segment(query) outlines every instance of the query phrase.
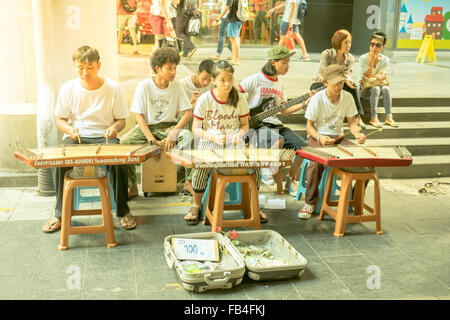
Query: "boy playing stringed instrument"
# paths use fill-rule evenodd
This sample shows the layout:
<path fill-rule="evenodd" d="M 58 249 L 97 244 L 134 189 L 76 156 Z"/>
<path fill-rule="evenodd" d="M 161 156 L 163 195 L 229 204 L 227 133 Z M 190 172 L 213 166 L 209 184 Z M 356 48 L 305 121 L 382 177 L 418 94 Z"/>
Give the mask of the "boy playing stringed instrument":
<path fill-rule="evenodd" d="M 305 116 L 307 120 L 308 145 L 312 147 L 318 147 L 336 144 L 354 144 L 346 139 L 341 139 L 343 135 L 343 122 L 346 117 L 350 130 L 357 142 L 362 144 L 366 139 L 365 135 L 361 133 L 355 116 L 358 114 L 354 100 L 351 94 L 342 89 L 346 80 L 344 68 L 337 64 L 333 64 L 326 67 L 322 73 L 323 81 L 327 88 L 312 97 L 306 111 Z M 318 189 L 324 170 L 324 165 L 311 161 L 308 166 L 307 171 L 307 182 L 305 198 L 305 204 L 299 212 L 297 216 L 301 219 L 309 219 L 314 210 L 319 197 L 319 193 Z"/>

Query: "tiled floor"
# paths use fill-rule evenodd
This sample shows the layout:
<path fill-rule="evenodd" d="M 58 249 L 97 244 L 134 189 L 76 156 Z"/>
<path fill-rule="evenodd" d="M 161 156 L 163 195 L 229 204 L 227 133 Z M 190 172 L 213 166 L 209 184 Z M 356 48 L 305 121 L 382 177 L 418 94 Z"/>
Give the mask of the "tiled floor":
<path fill-rule="evenodd" d="M 290 196 L 281 196 L 287 200 L 287 210 L 265 210 L 270 220 L 262 228 L 277 231 L 308 260 L 306 271 L 300 279 L 258 282 L 245 277 L 243 283 L 231 290 L 215 290 L 202 293 L 192 293 L 183 289 L 173 270 L 169 269 L 164 257 L 163 240 L 167 235 L 210 231 L 204 225 L 188 226 L 183 221 L 183 214 L 188 210 L 188 203 L 183 203 L 177 195 L 153 195 L 147 198 L 140 197 L 130 202 L 132 211 L 137 217 L 138 227 L 131 231 L 121 230 L 119 222 L 115 217 L 117 247 L 108 249 L 103 234 L 69 236 L 69 251 L 58 251 L 59 233 L 45 234 L 40 229 L 52 212 L 54 198 L 37 197 L 34 188 L 0 188 L 0 287 L 0 299 L 185 299 L 190 300 L 317 299 L 450 299 L 450 257 L 448 249 L 450 242 L 450 187 L 444 195 L 428 196 L 413 194 L 427 181 L 382 180 L 382 227 L 385 234 L 376 236 L 374 223 L 347 225 L 344 238 L 334 238 L 333 233 L 335 224 L 329 217 L 324 221 L 313 219 L 304 221 L 297 219 L 297 212 L 303 201 L 294 201 Z M 75 217 L 75 224 L 97 224 L 101 217 Z M 273 187 L 262 187 L 268 198 L 275 196 Z M 379 274 L 379 287 L 372 276 Z"/>

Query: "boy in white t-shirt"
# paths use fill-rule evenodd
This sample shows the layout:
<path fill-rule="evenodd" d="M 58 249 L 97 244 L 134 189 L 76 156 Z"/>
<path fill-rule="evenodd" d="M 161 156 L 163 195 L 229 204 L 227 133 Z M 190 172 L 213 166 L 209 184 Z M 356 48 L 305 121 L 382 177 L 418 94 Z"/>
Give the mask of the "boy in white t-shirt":
<path fill-rule="evenodd" d="M 190 75 L 180 80 L 180 82 L 187 96 L 190 100 L 192 107 L 195 107 L 196 102 L 199 96 L 213 88 L 214 86 L 211 81 L 212 80 L 211 75 L 214 65 L 214 61 L 210 59 L 205 59 L 200 63 L 196 74 Z"/>
<path fill-rule="evenodd" d="M 214 61 L 210 59 L 204 59 L 200 64 L 196 74 L 187 76 L 179 81 L 184 90 L 187 96 L 190 100 L 192 107 L 195 107 L 198 97 L 202 94 L 211 90 L 214 86 L 211 81 L 212 80 L 211 76 L 214 65 Z M 183 187 L 185 195 L 189 196 L 193 195 L 192 182 L 192 170 L 189 168 L 185 168 L 186 173 L 184 186 Z M 186 129 L 191 129 L 192 125 L 192 121 L 190 121 Z"/>
<path fill-rule="evenodd" d="M 346 79 L 343 67 L 337 64 L 333 64 L 326 67 L 323 71 L 323 82 L 327 85 L 327 89 L 319 92 L 312 97 L 307 108 L 305 116 L 307 120 L 308 145 L 312 147 L 318 147 L 336 144 L 354 144 L 346 139 L 339 139 L 343 134 L 343 120 L 347 118 L 350 130 L 358 143 L 364 143 L 366 137 L 363 133 L 359 132 L 360 129 L 355 118 L 358 113 L 352 95 L 343 89 L 344 83 Z M 307 173 L 307 184 L 305 198 L 305 204 L 299 212 L 298 217 L 302 219 L 309 219 L 314 211 L 318 198 L 318 188 L 324 169 L 323 165 L 313 161 L 308 164 Z"/>
<path fill-rule="evenodd" d="M 118 83 L 104 77 L 99 77 L 98 73 L 101 65 L 98 50 L 87 46 L 83 46 L 77 49 L 72 58 L 78 77 L 64 84 L 59 91 L 55 113 L 57 118 L 56 125 L 64 134 L 62 143 L 66 145 L 77 144 L 104 144 L 107 137 L 108 143 L 118 144 L 117 134 L 124 128 L 126 119 L 129 113 Z M 133 229 L 136 225 L 135 220 L 129 209 L 127 202 L 127 167 L 123 165 L 107 166 L 108 177 L 112 184 L 117 206 L 117 216 L 121 218 L 120 223 L 124 229 Z M 53 180 L 56 192 L 55 214 L 42 228 L 44 232 L 48 233 L 60 230 L 62 213 L 62 201 L 65 172 L 73 168 L 65 167 L 53 168 Z"/>
<path fill-rule="evenodd" d="M 180 57 L 175 49 L 165 47 L 156 50 L 152 56 L 151 61 L 151 66 L 156 75 L 140 82 L 137 86 L 130 110 L 136 114 L 137 127 L 121 143 L 128 144 L 136 144 L 151 143 L 160 146 L 164 143 L 167 151 L 176 146 L 182 149 L 190 147 L 193 135 L 189 130 L 183 129 L 192 118 L 192 107 L 186 94 L 179 81 L 175 79 L 177 66 L 180 61 Z M 128 170 L 129 184 L 130 190 L 137 190 L 136 185 L 136 175 L 135 166 L 129 165 Z M 178 122 L 177 117 L 181 119 Z M 182 116 L 178 117 L 181 112 Z"/>

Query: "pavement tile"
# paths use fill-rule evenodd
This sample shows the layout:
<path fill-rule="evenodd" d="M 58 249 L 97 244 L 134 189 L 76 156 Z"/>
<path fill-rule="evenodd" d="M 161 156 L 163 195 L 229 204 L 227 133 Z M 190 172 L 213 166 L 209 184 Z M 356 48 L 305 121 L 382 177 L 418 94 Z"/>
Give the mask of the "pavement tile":
<path fill-rule="evenodd" d="M 397 299 L 406 298 L 407 294 L 401 289 L 391 280 L 389 278 L 381 277 L 378 285 L 369 279 L 370 275 L 366 277 L 344 278 L 342 280 L 352 293 L 357 299 L 366 300 L 372 300 Z"/>
<path fill-rule="evenodd" d="M 414 273 L 410 273 L 401 275 L 397 275 L 394 277 L 388 277 L 394 284 L 406 293 L 406 298 L 411 297 L 417 296 L 424 297 L 432 297 L 436 298 L 440 296 L 446 296 L 450 294 L 450 288 L 446 287 L 439 281 L 434 277 L 425 273 L 418 272 Z"/>
<path fill-rule="evenodd" d="M 44 274 L 38 274 L 33 277 L 27 295 L 27 299 L 34 300 L 67 300 L 80 299 L 81 295 L 81 290 L 83 283 L 82 279 L 74 281 L 70 278 L 71 274 L 64 275 L 58 274 L 46 273 Z"/>
<path fill-rule="evenodd" d="M 341 255 L 343 256 L 334 256 L 324 257 L 324 260 L 329 267 L 334 271 L 339 278 L 354 277 L 359 277 L 364 276 L 367 272 L 368 267 L 372 265 L 370 261 L 366 257 L 362 255 L 355 255 L 347 256 Z"/>
<path fill-rule="evenodd" d="M 284 280 L 272 281 L 259 281 L 251 283 L 248 282 L 241 284 L 250 300 L 296 300 L 303 299 L 296 288 L 292 285 L 290 279 L 282 279 Z"/>
<path fill-rule="evenodd" d="M 20 275 L 10 274 L 5 275 L 0 275 L 0 300 L 22 300 L 27 298 L 27 292 L 29 287 L 31 283 L 31 275 L 24 276 Z"/>
<path fill-rule="evenodd" d="M 134 268 L 125 268 L 107 269 L 100 269 L 95 270 L 89 267 L 83 275 L 82 286 L 83 294 L 88 293 L 92 294 L 96 292 L 107 293 L 115 293 L 123 291 L 136 291 L 136 276 Z"/>

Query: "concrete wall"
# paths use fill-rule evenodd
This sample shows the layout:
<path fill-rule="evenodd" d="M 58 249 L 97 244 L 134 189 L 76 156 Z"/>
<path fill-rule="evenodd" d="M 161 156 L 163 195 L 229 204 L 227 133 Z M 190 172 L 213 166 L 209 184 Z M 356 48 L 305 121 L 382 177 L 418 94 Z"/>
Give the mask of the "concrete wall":
<path fill-rule="evenodd" d="M 101 75 L 117 80 L 118 76 L 116 33 L 116 14 L 115 1 L 107 0 L 34 0 L 17 0 L 2 2 L 2 19 L 0 19 L 0 35 L 3 45 L 0 51 L 0 127 L 1 139 L 0 144 L 0 170 L 22 172 L 34 169 L 26 168 L 18 161 L 14 160 L 15 142 L 19 141 L 26 147 L 32 148 L 37 147 L 37 123 L 43 109 L 49 110 L 49 121 L 53 121 L 52 116 L 59 87 L 65 82 L 76 76 L 72 66 L 71 55 L 76 48 L 83 45 L 91 45 L 99 50 L 102 63 Z M 44 14 L 36 20 L 36 7 L 33 15 L 33 4 L 41 6 L 40 14 Z M 33 24 L 40 21 L 43 32 L 40 37 Z"/>

